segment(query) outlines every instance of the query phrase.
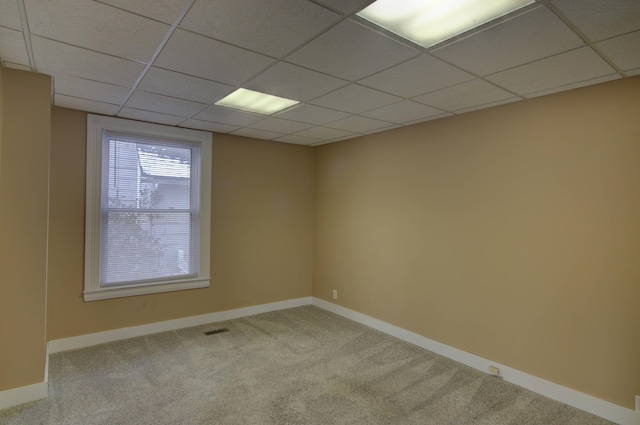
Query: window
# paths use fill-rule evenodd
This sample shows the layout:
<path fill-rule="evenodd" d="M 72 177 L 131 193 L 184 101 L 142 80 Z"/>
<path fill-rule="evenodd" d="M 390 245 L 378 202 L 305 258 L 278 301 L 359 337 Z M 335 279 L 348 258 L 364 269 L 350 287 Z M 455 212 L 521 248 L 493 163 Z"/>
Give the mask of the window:
<path fill-rule="evenodd" d="M 99 116 L 88 115 L 87 138 L 87 175 L 84 300 L 88 301 L 161 292 L 207 287 L 210 281 L 209 272 L 210 250 L 211 133 Z"/>

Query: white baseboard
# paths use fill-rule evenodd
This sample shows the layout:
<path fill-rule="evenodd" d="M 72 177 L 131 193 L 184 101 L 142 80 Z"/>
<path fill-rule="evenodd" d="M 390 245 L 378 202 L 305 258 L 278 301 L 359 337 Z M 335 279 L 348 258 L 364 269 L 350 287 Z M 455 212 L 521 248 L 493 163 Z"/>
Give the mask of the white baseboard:
<path fill-rule="evenodd" d="M 48 354 L 161 332 L 228 320 L 312 304 L 318 307 L 380 331 L 484 372 L 492 365 L 499 367 L 502 376 L 505 380 L 560 402 L 596 415 L 621 425 L 640 425 L 640 415 L 632 410 L 537 377 L 433 340 L 355 311 L 314 297 L 305 297 L 295 299 L 166 321 L 55 340 L 48 342 L 47 367 L 48 365 Z M 0 409 L 2 409 L 48 397 L 47 373 L 45 371 L 45 382 L 0 392 Z"/>
<path fill-rule="evenodd" d="M 253 315 L 311 304 L 312 297 L 305 297 L 296 299 L 283 301 L 212 313 L 130 327 L 117 329 L 72 337 L 49 341 L 48 345 L 49 353 L 54 353 L 96 345 L 114 341 L 162 332 L 229 320 Z"/>
<path fill-rule="evenodd" d="M 0 409 L 3 409 L 34 401 L 46 398 L 48 397 L 48 383 L 46 382 L 39 383 L 3 391 L 0 391 Z"/>
<path fill-rule="evenodd" d="M 441 343 L 352 310 L 314 297 L 311 301 L 313 305 L 375 329 L 410 343 L 464 364 L 486 373 L 490 364 L 500 369 L 500 375 L 507 381 L 557 401 L 601 417 L 621 425 L 640 425 L 640 415 L 632 410 L 540 378 Z"/>

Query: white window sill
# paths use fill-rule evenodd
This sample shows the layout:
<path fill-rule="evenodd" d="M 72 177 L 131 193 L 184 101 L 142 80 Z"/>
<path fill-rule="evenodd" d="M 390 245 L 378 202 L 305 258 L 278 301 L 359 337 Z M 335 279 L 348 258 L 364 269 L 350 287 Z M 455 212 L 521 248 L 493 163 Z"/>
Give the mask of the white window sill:
<path fill-rule="evenodd" d="M 83 293 L 84 297 L 84 301 L 92 301 L 126 297 L 149 294 L 168 292 L 202 288 L 206 288 L 210 286 L 210 278 L 200 278 L 196 279 L 161 283 L 122 286 L 110 288 L 104 288 L 93 290 L 85 290 Z"/>

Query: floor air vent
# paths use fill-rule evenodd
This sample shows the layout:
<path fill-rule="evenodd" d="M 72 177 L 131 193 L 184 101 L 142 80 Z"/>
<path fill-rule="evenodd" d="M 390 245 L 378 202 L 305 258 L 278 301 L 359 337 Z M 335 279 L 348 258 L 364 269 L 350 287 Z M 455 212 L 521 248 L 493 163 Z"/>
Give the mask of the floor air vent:
<path fill-rule="evenodd" d="M 203 333 L 206 335 L 212 335 L 227 332 L 230 330 L 227 328 L 221 328 L 220 329 L 216 329 L 209 331 Z"/>

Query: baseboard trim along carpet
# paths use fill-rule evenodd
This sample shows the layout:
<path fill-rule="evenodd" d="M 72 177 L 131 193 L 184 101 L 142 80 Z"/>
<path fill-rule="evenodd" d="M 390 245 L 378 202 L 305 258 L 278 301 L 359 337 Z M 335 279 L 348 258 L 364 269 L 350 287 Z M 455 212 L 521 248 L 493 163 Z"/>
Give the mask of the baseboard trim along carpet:
<path fill-rule="evenodd" d="M 621 425 L 640 425 L 640 415 L 632 410 L 540 378 L 441 343 L 352 310 L 314 297 L 311 304 L 313 305 L 415 345 L 466 365 L 486 373 L 490 365 L 500 368 L 500 376 L 505 380 L 519 386 L 565 404 L 601 417 Z"/>
<path fill-rule="evenodd" d="M 310 304 L 446 357 L 486 373 L 490 365 L 498 367 L 502 378 L 509 382 L 568 405 L 585 411 L 622 425 L 640 425 L 640 415 L 632 410 L 537 377 L 433 340 L 366 315 L 315 297 L 305 297 L 295 299 L 224 311 L 137 326 L 54 340 L 48 343 L 48 353 L 53 353 L 76 349 L 124 339 L 218 322 L 301 306 Z M 48 397 L 45 372 L 45 382 L 0 392 L 0 409 L 2 409 Z"/>
<path fill-rule="evenodd" d="M 2 391 L 0 391 L 0 409 L 3 409 L 30 402 L 46 398 L 48 397 L 48 382 L 42 382 L 26 386 Z"/>
<path fill-rule="evenodd" d="M 123 328 L 66 338 L 49 341 L 48 345 L 49 353 L 54 353 L 76 349 L 146 335 L 218 322 L 275 311 L 312 304 L 312 297 L 295 299 L 235 309 L 195 316 Z"/>

